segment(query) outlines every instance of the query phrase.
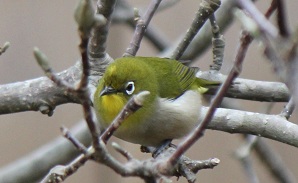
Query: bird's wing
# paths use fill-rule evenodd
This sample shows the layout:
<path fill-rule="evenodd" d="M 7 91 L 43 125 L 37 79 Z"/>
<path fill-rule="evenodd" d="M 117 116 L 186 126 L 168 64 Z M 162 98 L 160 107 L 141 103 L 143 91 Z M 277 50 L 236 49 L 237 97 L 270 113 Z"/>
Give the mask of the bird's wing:
<path fill-rule="evenodd" d="M 196 79 L 195 74 L 197 73 L 198 69 L 199 68 L 192 67 L 188 67 L 178 62 L 175 62 L 175 66 L 173 70 L 173 71 L 176 76 L 178 80 L 179 86 L 182 89 L 180 90 L 184 92 L 189 89 L 190 89 L 192 85 Z"/>

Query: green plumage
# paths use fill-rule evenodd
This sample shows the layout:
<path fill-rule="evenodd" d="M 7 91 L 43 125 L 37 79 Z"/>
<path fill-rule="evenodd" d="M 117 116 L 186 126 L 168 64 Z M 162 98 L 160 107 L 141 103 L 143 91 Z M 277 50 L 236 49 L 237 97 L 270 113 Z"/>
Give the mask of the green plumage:
<path fill-rule="evenodd" d="M 154 76 L 156 77 L 158 85 L 159 90 L 158 92 L 160 97 L 165 98 L 177 98 L 187 90 L 196 88 L 200 87 L 197 84 L 195 75 L 199 68 L 194 68 L 188 67 L 175 60 L 168 59 L 164 58 L 150 57 L 124 57 L 126 58 L 121 58 L 121 62 L 125 62 L 127 61 L 132 64 L 139 62 L 143 62 L 141 67 L 146 67 L 154 72 Z M 147 75 L 146 77 L 151 77 Z M 118 61 L 120 60 L 115 60 Z"/>
<path fill-rule="evenodd" d="M 94 96 L 94 106 L 101 129 L 103 130 L 108 127 L 113 120 L 119 113 L 123 107 L 132 96 L 142 91 L 149 91 L 150 95 L 146 97 L 142 107 L 137 111 L 126 119 L 124 123 L 118 128 L 114 135 L 124 140 L 134 143 L 152 146 L 159 146 L 165 139 L 174 139 L 182 137 L 189 133 L 197 125 L 200 113 L 201 103 L 201 93 L 208 90 L 203 87 L 217 83 L 200 79 L 195 76 L 198 69 L 185 66 L 178 61 L 169 59 L 153 57 L 123 57 L 116 60 L 108 66 L 105 73 L 100 81 Z"/>

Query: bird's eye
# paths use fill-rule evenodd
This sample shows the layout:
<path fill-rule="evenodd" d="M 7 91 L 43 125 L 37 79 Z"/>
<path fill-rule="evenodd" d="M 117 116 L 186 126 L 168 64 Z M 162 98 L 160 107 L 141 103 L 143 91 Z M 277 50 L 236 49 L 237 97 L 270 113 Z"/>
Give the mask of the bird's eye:
<path fill-rule="evenodd" d="M 131 81 L 127 83 L 125 88 L 125 92 L 129 95 L 133 94 L 133 93 L 135 89 L 134 83 L 135 82 Z"/>

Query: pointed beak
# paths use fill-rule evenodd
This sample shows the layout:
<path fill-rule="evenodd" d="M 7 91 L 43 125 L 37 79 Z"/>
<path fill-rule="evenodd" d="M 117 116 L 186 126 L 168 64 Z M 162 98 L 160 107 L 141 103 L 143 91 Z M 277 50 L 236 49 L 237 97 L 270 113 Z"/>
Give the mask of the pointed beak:
<path fill-rule="evenodd" d="M 108 95 L 109 94 L 115 93 L 118 91 L 113 88 L 109 86 L 105 86 L 103 90 L 100 92 L 100 96 Z"/>

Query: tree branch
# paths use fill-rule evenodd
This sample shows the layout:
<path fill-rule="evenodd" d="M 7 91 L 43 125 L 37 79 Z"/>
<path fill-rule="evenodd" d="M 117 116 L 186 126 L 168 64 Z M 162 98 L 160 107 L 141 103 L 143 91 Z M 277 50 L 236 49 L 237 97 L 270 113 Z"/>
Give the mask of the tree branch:
<path fill-rule="evenodd" d="M 124 121 L 127 118 L 132 114 L 142 107 L 145 99 L 149 94 L 150 96 L 150 92 L 146 91 L 143 91 L 133 96 L 127 103 L 106 130 L 104 131 L 100 137 L 103 141 L 105 143 L 107 143 L 108 140 Z"/>
<path fill-rule="evenodd" d="M 208 18 L 218 9 L 221 3 L 221 1 L 219 0 L 215 0 L 207 1 L 203 0 L 200 4 L 200 5 L 193 21 L 190 27 L 187 31 L 185 36 L 178 45 L 170 58 L 177 60 L 179 60 L 184 53 L 186 49 L 195 36 Z"/>
<path fill-rule="evenodd" d="M 251 134 L 256 135 L 274 140 L 297 147 L 298 147 L 298 125 L 288 121 L 285 118 L 278 115 L 270 115 L 236 110 L 228 109 L 218 108 L 211 122 L 208 124 L 207 129 L 233 133 Z M 76 156 L 78 152 L 69 141 L 61 137 L 47 144 L 28 155 L 0 169 L 0 182 L 18 182 L 22 180 L 26 182 L 34 182 L 48 172 L 51 167 L 58 164 L 64 164 L 70 161 Z M 85 122 L 82 122 L 71 130 L 75 137 L 85 144 L 85 146 L 91 142 L 90 133 L 87 128 Z M 201 112 L 202 114 L 201 118 L 205 117 L 208 107 L 203 107 Z M 33 178 L 32 175 L 36 175 Z"/>
<path fill-rule="evenodd" d="M 140 46 L 141 42 L 141 41 L 148 26 L 151 20 L 161 1 L 162 0 L 152 0 L 150 4 L 144 16 L 145 17 L 135 17 L 137 18 L 137 22 L 135 31 L 132 39 L 129 45 L 129 46 L 123 56 L 135 56 Z M 138 14 L 137 16 L 139 16 Z"/>
<path fill-rule="evenodd" d="M 211 40 L 213 35 L 212 30 L 210 24 L 204 24 L 204 25 L 187 48 L 181 58 L 181 60 L 193 60 L 204 52 L 211 44 Z M 233 20 L 233 15 L 231 9 L 237 5 L 236 0 L 225 0 L 227 1 L 223 1 L 220 7 L 215 13 L 216 18 L 218 25 L 220 28 L 222 32 L 227 28 L 229 27 Z M 169 47 L 164 51 L 160 54 L 160 57 L 170 57 L 176 48 L 179 43 L 183 40 L 183 37 L 179 37 L 171 47 Z"/>
<path fill-rule="evenodd" d="M 127 23 L 131 28 L 135 29 L 136 25 L 136 23 L 134 20 L 133 8 L 124 0 L 120 0 L 116 5 L 116 10 L 113 15 L 113 19 L 112 23 Z M 144 33 L 144 37 L 147 38 L 150 43 L 153 44 L 156 49 L 160 51 L 166 49 L 170 43 L 170 42 L 162 32 L 156 27 L 151 23 L 147 28 L 145 32 Z M 174 1 L 167 1 L 167 5 L 164 5 L 164 3 L 161 3 L 156 11 L 161 11 L 159 10 L 164 9 L 167 7 L 163 7 L 161 6 L 166 6 L 168 7 L 179 1 L 176 0 Z"/>
<path fill-rule="evenodd" d="M 259 158 L 270 170 L 271 175 L 275 177 L 279 182 L 288 183 L 295 183 L 297 182 L 294 175 L 293 175 L 291 171 L 288 170 L 288 168 L 283 162 L 279 155 L 275 153 L 273 149 L 271 149 L 269 145 L 262 139 L 258 139 L 258 140 L 255 145 L 255 149 Z"/>
<path fill-rule="evenodd" d="M 240 45 L 239 45 L 237 50 L 237 54 L 235 58 L 233 66 L 227 77 L 220 87 L 214 98 L 211 102 L 210 107 L 204 118 L 200 121 L 199 125 L 194 129 L 192 133 L 187 136 L 186 139 L 177 146 L 177 149 L 169 159 L 166 165 L 174 165 L 177 163 L 177 159 L 189 149 L 198 139 L 202 137 L 207 126 L 209 124 L 213 117 L 217 107 L 220 105 L 223 99 L 226 92 L 227 92 L 229 87 L 235 79 L 240 74 L 242 69 L 242 65 L 248 46 L 247 41 L 248 43 L 250 39 L 247 40 L 245 34 L 242 34 L 240 38 Z"/>
<path fill-rule="evenodd" d="M 222 131 L 230 133 L 237 133 L 250 134 L 268 138 L 274 140 L 294 146 L 298 148 L 298 125 L 288 121 L 284 118 L 278 115 L 272 115 L 262 114 L 250 112 L 236 110 L 222 109 L 218 109 L 215 114 L 212 121 L 207 128 L 209 129 Z M 202 112 L 203 117 L 206 113 L 208 108 L 203 107 Z"/>
<path fill-rule="evenodd" d="M 71 93 L 62 88 L 56 86 L 52 81 L 45 77 L 41 77 L 35 79 L 19 82 L 8 84 L 0 85 L 0 107 L 0 114 L 5 114 L 28 111 L 40 111 L 45 114 L 51 115 L 51 111 L 55 109 L 56 106 L 68 103 L 79 103 L 78 98 Z M 237 78 L 226 94 L 226 97 L 250 100 L 273 102 L 287 102 L 290 98 L 288 89 L 284 83 L 274 82 L 270 82 L 253 80 Z M 62 72 L 57 74 L 61 79 L 68 81 L 69 84 L 73 84 L 79 81 L 81 70 L 80 65 L 79 63 Z M 219 73 L 212 73 L 207 71 L 198 73 L 197 77 L 203 78 L 211 80 L 222 81 L 227 77 Z M 206 94 L 215 94 L 215 90 L 211 89 Z M 98 81 L 94 81 L 92 85 L 95 86 Z"/>
<path fill-rule="evenodd" d="M 0 182 L 12 183 L 15 182 L 36 182 L 42 178 L 52 167 L 59 164 L 63 164 L 67 163 L 79 155 L 79 151 L 66 139 L 62 137 L 59 137 L 54 140 L 50 142 L 35 150 L 29 154 L 14 162 L 1 168 L 0 171 Z M 90 145 L 91 137 L 85 122 L 82 121 L 71 129 L 72 132 L 77 139 L 86 146 Z"/>
<path fill-rule="evenodd" d="M 242 99 L 254 101 L 273 102 L 285 102 L 289 101 L 290 96 L 289 91 L 287 87 L 284 83 L 278 82 L 260 81 L 247 79 L 237 78 L 230 87 L 228 91 L 225 95 L 225 97 L 232 98 Z M 221 81 L 223 82 L 227 76 L 219 73 L 207 71 L 203 71 L 205 72 L 201 72 L 197 73 L 197 77 L 202 78 L 213 81 Z M 214 95 L 216 93 L 216 89 L 211 88 L 205 93 L 208 94 Z"/>
<path fill-rule="evenodd" d="M 100 14 L 104 16 L 106 19 L 106 25 L 104 26 L 99 26 L 94 28 L 91 34 L 91 36 L 89 42 L 88 49 L 90 60 L 91 62 L 95 62 L 98 58 L 102 61 L 104 61 L 108 56 L 106 52 L 106 45 L 107 37 L 109 32 L 109 28 L 111 23 L 111 16 L 114 10 L 116 0 L 102 0 L 100 1 L 98 0 L 97 5 L 97 9 L 96 14 Z"/>
<path fill-rule="evenodd" d="M 44 114 L 51 116 L 53 111 L 57 105 L 68 103 L 79 103 L 78 98 L 64 88 L 58 87 L 49 79 L 45 77 L 41 77 L 35 79 L 19 82 L 12 83 L 8 84 L 0 85 L 0 114 L 5 114 L 18 112 L 29 111 L 40 111 Z M 77 64 L 64 71 L 57 74 L 58 77 L 71 84 L 76 83 L 80 78 L 81 69 L 79 62 Z"/>
<path fill-rule="evenodd" d="M 5 42 L 3 46 L 1 47 L 0 48 L 0 55 L 2 55 L 5 51 L 6 53 L 6 50 L 10 47 L 10 43 L 9 42 Z"/>

